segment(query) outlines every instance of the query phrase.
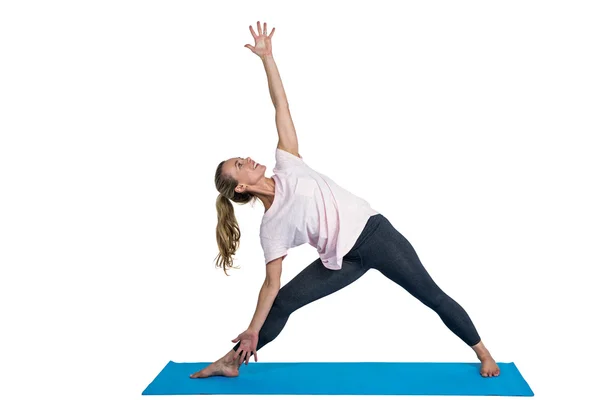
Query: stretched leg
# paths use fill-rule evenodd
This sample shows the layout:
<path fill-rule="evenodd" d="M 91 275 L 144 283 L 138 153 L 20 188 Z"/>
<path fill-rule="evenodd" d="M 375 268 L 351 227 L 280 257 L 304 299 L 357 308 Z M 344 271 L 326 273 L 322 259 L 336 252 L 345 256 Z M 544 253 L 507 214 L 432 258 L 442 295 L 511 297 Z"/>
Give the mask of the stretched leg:
<path fill-rule="evenodd" d="M 319 257 L 279 290 L 269 313 L 259 333 L 259 338 L 257 346 L 257 351 L 277 337 L 283 329 L 292 313 L 302 307 L 312 302 L 335 292 L 355 281 L 363 275 L 368 269 L 363 267 L 360 259 L 356 260 L 344 257 L 341 270 L 334 270 L 326 269 Z M 237 376 L 239 366 L 234 357 L 235 353 L 240 345 L 240 341 L 223 358 L 191 376 L 195 378 L 216 375 Z"/>
<path fill-rule="evenodd" d="M 295 277 L 280 289 L 269 313 L 259 333 L 257 351 L 265 345 L 275 339 L 283 329 L 289 317 L 293 312 L 306 305 L 335 292 L 355 281 L 364 274 L 367 270 L 363 268 L 360 261 L 343 261 L 342 270 L 332 270 L 325 268 L 320 259 L 316 259 Z M 240 345 L 239 341 L 232 350 L 236 352 Z"/>
<path fill-rule="evenodd" d="M 362 256 L 365 252 L 371 255 L 376 247 L 378 255 L 374 257 L 365 257 L 363 261 L 366 267 L 370 267 L 378 270 L 385 276 L 401 286 L 421 302 L 438 314 L 444 324 L 464 342 L 474 350 L 482 363 L 481 376 L 499 375 L 499 369 L 488 351 L 483 344 L 473 323 L 464 309 L 437 285 L 421 263 L 413 247 L 406 238 L 391 225 L 386 219 L 380 226 L 371 239 L 366 249 L 359 249 Z"/>

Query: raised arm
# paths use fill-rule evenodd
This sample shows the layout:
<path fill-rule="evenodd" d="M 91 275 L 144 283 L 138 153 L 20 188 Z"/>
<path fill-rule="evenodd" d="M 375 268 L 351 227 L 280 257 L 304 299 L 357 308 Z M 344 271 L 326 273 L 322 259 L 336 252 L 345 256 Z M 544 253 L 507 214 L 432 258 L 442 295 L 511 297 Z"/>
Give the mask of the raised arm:
<path fill-rule="evenodd" d="M 298 155 L 298 141 L 294 125 L 291 116 L 287 99 L 280 75 L 272 53 L 271 38 L 273 35 L 275 28 L 273 28 L 269 36 L 266 35 L 267 27 L 264 22 L 264 32 L 261 28 L 260 22 L 257 21 L 258 36 L 254 31 L 252 26 L 249 27 L 255 41 L 255 46 L 248 45 L 244 46 L 247 47 L 261 58 L 266 71 L 268 82 L 269 92 L 276 111 L 276 126 L 279 138 L 279 142 L 277 147 L 285 150 L 293 154 Z"/>

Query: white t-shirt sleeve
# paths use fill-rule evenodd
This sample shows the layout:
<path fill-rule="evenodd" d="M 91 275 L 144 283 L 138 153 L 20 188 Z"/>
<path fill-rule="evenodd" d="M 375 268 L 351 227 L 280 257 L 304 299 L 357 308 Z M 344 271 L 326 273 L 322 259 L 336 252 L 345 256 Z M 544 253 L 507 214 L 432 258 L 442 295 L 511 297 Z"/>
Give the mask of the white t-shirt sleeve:
<path fill-rule="evenodd" d="M 275 168 L 279 171 L 284 171 L 301 165 L 305 165 L 303 158 L 296 157 L 296 156 L 282 149 L 276 148 L 276 152 L 275 156 L 276 162 Z"/>
<path fill-rule="evenodd" d="M 261 245 L 264 251 L 265 263 L 266 264 L 273 260 L 283 256 L 286 256 L 288 251 L 289 247 L 280 241 L 266 237 L 261 235 L 260 237 Z"/>

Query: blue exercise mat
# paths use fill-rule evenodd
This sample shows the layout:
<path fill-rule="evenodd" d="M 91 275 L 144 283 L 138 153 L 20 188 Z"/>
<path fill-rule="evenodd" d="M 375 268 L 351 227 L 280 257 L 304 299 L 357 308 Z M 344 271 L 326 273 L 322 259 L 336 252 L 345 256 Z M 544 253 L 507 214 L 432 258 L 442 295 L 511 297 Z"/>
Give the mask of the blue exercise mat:
<path fill-rule="evenodd" d="M 194 363 L 178 363 L 170 361 L 141 394 L 148 395 L 246 394 L 251 395 L 269 394 L 288 395 L 452 395 L 456 396 L 477 395 L 514 396 L 534 396 L 533 392 L 518 370 L 514 363 L 497 363 L 502 373 L 497 377 L 481 377 L 479 373 L 480 363 L 372 362 L 308 362 L 286 363 L 252 362 L 240 366 L 239 376 L 230 378 L 221 376 L 215 376 L 207 378 L 190 378 L 190 375 L 211 364 L 206 362 Z"/>

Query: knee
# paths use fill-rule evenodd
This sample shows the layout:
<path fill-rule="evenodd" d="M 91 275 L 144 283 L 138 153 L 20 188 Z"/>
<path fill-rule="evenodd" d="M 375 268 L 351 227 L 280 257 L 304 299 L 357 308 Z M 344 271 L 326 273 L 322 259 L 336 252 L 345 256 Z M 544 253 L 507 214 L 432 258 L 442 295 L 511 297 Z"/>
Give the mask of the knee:
<path fill-rule="evenodd" d="M 448 303 L 450 299 L 448 295 L 441 291 L 438 291 L 433 295 L 429 297 L 429 298 L 425 304 L 435 311 L 437 312 L 443 309 Z"/>
<path fill-rule="evenodd" d="M 270 313 L 272 313 L 278 315 L 282 315 L 289 314 L 292 312 L 288 310 L 289 308 L 286 304 L 285 300 L 281 297 L 277 296 L 274 301 L 272 305 Z"/>

